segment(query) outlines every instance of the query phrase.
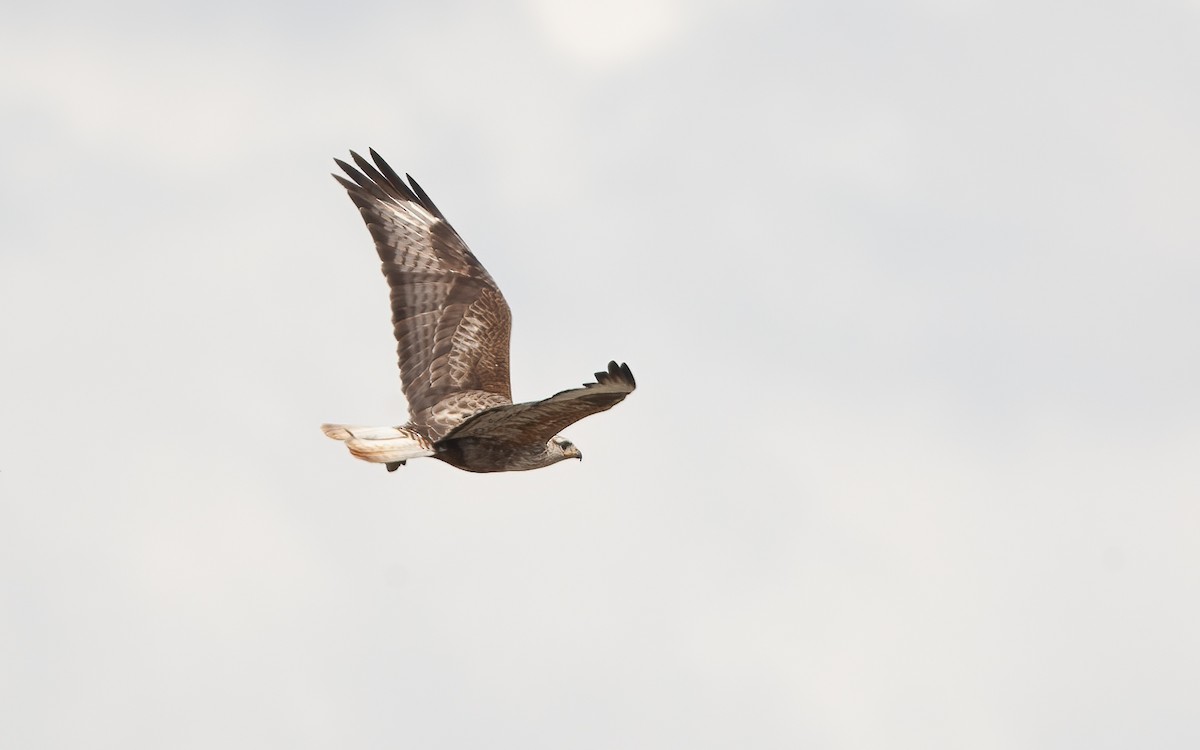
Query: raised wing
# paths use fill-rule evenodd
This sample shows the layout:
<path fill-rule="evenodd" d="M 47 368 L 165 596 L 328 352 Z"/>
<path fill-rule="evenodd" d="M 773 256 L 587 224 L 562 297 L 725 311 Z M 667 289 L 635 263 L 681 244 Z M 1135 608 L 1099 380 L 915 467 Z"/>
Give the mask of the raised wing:
<path fill-rule="evenodd" d="M 428 428 L 433 440 L 469 416 L 472 405 L 490 406 L 511 402 L 509 366 L 510 310 L 495 282 L 418 184 L 407 174 L 408 184 L 372 149 L 373 164 L 351 151 L 356 167 L 335 159 L 350 179 L 335 175 L 359 209 L 374 240 L 391 293 L 392 317 L 402 384 L 414 424 Z"/>
<path fill-rule="evenodd" d="M 583 387 L 561 392 L 541 401 L 496 406 L 473 416 L 448 433 L 443 439 L 470 437 L 480 437 L 518 443 L 533 443 L 546 442 L 568 426 L 590 415 L 609 409 L 621 401 L 637 387 L 629 366 L 614 361 L 609 363 L 607 371 L 595 373 L 597 383 L 585 383 Z"/>

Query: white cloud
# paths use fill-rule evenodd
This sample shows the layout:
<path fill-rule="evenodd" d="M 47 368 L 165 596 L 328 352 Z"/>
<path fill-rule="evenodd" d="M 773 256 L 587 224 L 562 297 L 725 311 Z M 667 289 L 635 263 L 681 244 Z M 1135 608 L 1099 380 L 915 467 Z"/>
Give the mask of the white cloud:
<path fill-rule="evenodd" d="M 527 4 L 545 39 L 559 55 L 580 64 L 599 69 L 627 65 L 668 43 L 682 31 L 688 21 L 685 11 L 686 5 L 678 0 L 615 0 L 611 2 L 597 3 L 586 0 L 528 0 Z"/>

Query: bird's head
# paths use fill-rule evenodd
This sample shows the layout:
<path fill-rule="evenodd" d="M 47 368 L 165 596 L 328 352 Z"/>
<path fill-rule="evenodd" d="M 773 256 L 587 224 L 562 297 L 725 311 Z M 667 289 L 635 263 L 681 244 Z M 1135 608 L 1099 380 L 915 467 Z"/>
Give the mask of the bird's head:
<path fill-rule="evenodd" d="M 582 453 L 572 442 L 561 436 L 556 436 L 549 441 L 548 445 L 551 451 L 559 455 L 563 458 L 574 458 L 582 460 Z"/>

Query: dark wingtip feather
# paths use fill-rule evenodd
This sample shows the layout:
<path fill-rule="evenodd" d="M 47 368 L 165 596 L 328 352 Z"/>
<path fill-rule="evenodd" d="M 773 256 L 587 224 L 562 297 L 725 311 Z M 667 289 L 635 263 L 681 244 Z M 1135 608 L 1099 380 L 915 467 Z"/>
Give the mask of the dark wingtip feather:
<path fill-rule="evenodd" d="M 595 373 L 596 382 L 599 384 L 607 384 L 611 382 L 624 383 L 636 388 L 636 383 L 628 365 L 623 363 L 618 365 L 616 361 L 610 361 L 607 370 Z"/>
<path fill-rule="evenodd" d="M 404 182 L 390 165 L 383 158 L 374 148 L 368 148 L 369 153 L 376 166 L 392 181 L 400 184 L 404 184 Z"/>
<path fill-rule="evenodd" d="M 366 176 L 387 200 L 398 202 L 415 201 L 415 197 L 402 181 L 394 181 L 384 174 L 371 163 L 359 155 L 352 152 L 355 162 Z"/>
<path fill-rule="evenodd" d="M 354 162 L 363 172 L 371 177 L 373 172 L 377 173 L 373 165 L 359 154 L 352 150 L 351 149 L 350 154 Z"/>
<path fill-rule="evenodd" d="M 621 372 L 630 385 L 636 387 L 636 382 L 630 368 L 625 362 L 620 365 Z"/>
<path fill-rule="evenodd" d="M 410 174 L 406 173 L 405 176 L 414 191 L 420 200 L 421 204 L 437 217 L 444 220 L 445 218 L 420 185 Z"/>
<path fill-rule="evenodd" d="M 439 218 L 445 220 L 423 191 L 415 192 L 405 182 L 372 147 L 369 151 L 375 165 L 355 151 L 349 151 L 352 160 L 358 167 L 338 158 L 334 158 L 335 163 L 357 184 L 352 187 L 343 180 L 338 179 L 348 190 L 367 193 L 376 199 L 386 202 L 412 202 L 421 205 Z"/>
<path fill-rule="evenodd" d="M 356 183 L 358 188 L 367 191 L 375 192 L 380 190 L 370 179 L 353 166 L 343 160 L 335 158 L 335 163 Z M 352 156 L 356 156 L 352 151 Z"/>
<path fill-rule="evenodd" d="M 369 152 L 376 166 L 390 185 L 403 195 L 404 199 L 414 202 L 420 202 L 418 198 L 400 176 L 396 172 L 373 148 L 369 148 Z"/>

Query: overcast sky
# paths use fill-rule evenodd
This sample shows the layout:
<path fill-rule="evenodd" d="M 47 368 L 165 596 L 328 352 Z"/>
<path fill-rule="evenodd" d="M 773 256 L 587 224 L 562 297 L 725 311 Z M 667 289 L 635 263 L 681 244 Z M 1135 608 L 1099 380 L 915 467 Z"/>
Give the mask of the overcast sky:
<path fill-rule="evenodd" d="M 0 33 L 0 732 L 7 748 L 883 749 L 1198 748 L 1200 735 L 1200 3 L 683 0 L 475 2 L 113 2 L 7 7 Z M 332 157 L 371 147 L 418 178 L 499 282 L 514 309 L 513 384 L 517 399 L 535 399 L 582 382 L 611 358 L 630 363 L 640 389 L 617 408 L 566 430 L 587 458 L 528 473 L 474 476 L 426 459 L 394 473 L 355 460 L 317 429 L 322 422 L 397 423 L 404 421 L 384 279 L 359 214 L 331 177 Z"/>

